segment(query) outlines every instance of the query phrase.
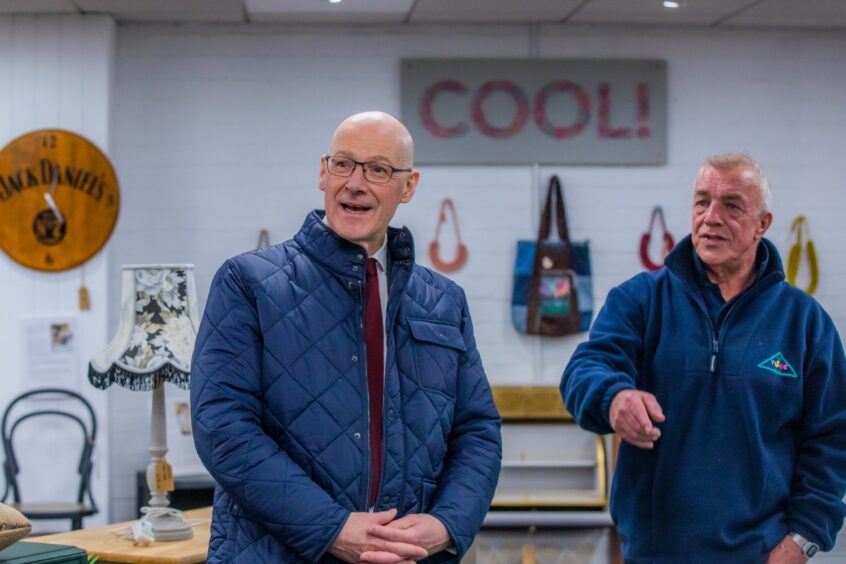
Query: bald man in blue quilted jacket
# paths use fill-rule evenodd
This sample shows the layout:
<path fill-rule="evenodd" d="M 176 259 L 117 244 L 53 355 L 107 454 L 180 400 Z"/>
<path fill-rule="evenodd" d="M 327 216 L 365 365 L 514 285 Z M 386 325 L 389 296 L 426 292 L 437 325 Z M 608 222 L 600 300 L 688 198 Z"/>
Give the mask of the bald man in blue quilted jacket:
<path fill-rule="evenodd" d="M 413 142 L 406 128 L 396 119 L 379 111 L 350 116 L 336 129 L 328 153 L 322 156 L 318 187 L 324 194 L 325 210 L 312 211 L 292 240 L 226 260 L 213 279 L 194 354 L 191 395 L 194 438 L 200 457 L 217 482 L 208 559 L 209 563 L 314 562 L 458 562 L 469 548 L 489 507 L 499 475 L 501 455 L 500 422 L 475 342 L 467 300 L 460 286 L 417 264 L 411 232 L 388 226 L 399 204 L 411 201 L 421 175 L 413 167 Z"/>

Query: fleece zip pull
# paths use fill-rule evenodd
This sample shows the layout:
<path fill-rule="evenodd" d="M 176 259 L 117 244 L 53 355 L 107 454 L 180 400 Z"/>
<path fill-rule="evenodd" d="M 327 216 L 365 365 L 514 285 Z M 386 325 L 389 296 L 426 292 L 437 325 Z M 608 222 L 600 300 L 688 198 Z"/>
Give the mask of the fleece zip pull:
<path fill-rule="evenodd" d="M 716 369 L 717 356 L 719 351 L 719 341 L 715 338 L 713 340 L 711 361 L 710 364 L 710 371 L 712 375 L 715 373 Z"/>

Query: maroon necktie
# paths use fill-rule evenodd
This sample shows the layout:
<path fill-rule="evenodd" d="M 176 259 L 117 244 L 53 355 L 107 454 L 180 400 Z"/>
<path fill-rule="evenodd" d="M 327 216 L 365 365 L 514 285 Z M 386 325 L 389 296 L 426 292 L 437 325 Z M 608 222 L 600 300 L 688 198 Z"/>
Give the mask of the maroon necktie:
<path fill-rule="evenodd" d="M 383 350 L 384 342 L 384 331 L 376 260 L 371 258 L 366 261 L 366 293 L 364 321 L 367 362 L 370 424 L 371 482 L 369 497 L 369 503 L 371 507 L 375 505 L 381 473 L 382 443 L 384 356 Z"/>

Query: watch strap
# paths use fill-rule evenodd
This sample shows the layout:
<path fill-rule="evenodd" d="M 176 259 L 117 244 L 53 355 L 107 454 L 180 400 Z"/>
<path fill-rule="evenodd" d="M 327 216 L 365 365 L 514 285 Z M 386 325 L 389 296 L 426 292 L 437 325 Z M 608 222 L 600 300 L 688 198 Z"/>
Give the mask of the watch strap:
<path fill-rule="evenodd" d="M 819 545 L 809 540 L 800 534 L 798 533 L 791 533 L 790 537 L 800 548 L 805 556 L 809 558 L 813 557 L 820 549 Z"/>

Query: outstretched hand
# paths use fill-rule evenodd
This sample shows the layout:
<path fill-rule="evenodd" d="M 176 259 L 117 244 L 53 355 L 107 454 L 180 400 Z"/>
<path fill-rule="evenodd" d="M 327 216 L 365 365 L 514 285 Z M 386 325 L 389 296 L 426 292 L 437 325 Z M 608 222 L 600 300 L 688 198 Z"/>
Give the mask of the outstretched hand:
<path fill-rule="evenodd" d="M 623 390 L 616 394 L 612 401 L 609 412 L 609 421 L 613 429 L 625 441 L 635 446 L 650 450 L 661 435 L 661 430 L 654 426 L 653 422 L 660 423 L 666 421 L 663 412 L 654 395 L 640 390 Z"/>

